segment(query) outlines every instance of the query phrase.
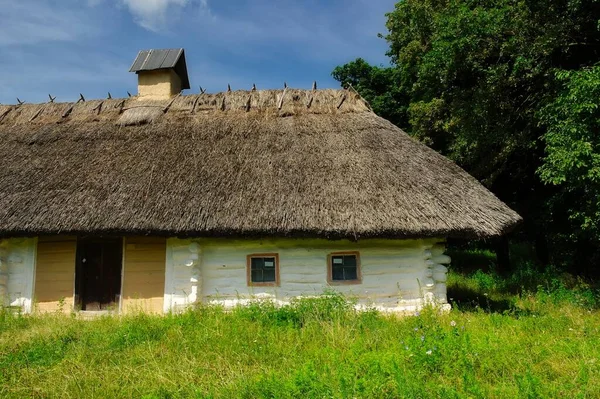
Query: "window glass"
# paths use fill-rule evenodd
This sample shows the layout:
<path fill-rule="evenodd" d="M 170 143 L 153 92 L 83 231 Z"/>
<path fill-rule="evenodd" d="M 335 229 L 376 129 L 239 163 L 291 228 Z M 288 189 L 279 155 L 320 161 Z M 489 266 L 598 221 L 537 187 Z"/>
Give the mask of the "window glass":
<path fill-rule="evenodd" d="M 358 270 L 357 255 L 335 255 L 331 257 L 332 280 L 337 281 L 358 280 Z"/>
<path fill-rule="evenodd" d="M 251 282 L 255 283 L 272 282 L 276 282 L 276 261 L 275 257 L 251 257 Z"/>

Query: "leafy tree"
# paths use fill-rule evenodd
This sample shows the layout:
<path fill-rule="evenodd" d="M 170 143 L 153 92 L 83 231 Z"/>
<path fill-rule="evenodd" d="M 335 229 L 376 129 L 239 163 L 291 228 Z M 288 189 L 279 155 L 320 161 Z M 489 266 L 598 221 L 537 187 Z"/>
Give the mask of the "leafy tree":
<path fill-rule="evenodd" d="M 546 147 L 546 156 L 543 164 L 538 171 L 542 181 L 563 188 L 562 194 L 573 201 L 567 201 L 565 211 L 569 219 L 573 223 L 571 236 L 576 239 L 578 234 L 591 238 L 600 237 L 600 66 L 573 71 L 560 71 L 555 74 L 563 86 L 555 98 L 540 111 L 541 120 L 547 130 L 543 137 Z"/>
<path fill-rule="evenodd" d="M 379 115 L 399 126 L 408 126 L 408 121 L 407 108 L 409 99 L 407 93 L 400 88 L 398 83 L 400 74 L 398 69 L 372 66 L 360 58 L 345 65 L 337 67 L 333 71 L 332 76 L 341 83 L 343 87 L 351 86 L 359 92 L 365 100 L 369 102 L 374 111 Z"/>
<path fill-rule="evenodd" d="M 413 135 L 458 163 L 524 216 L 523 234 L 525 239 L 535 242 L 540 257 L 545 263 L 548 248 L 554 248 L 557 241 L 579 240 L 577 236 L 567 232 L 578 222 L 579 229 L 600 238 L 599 221 L 600 209 L 594 201 L 598 176 L 597 161 L 598 147 L 590 142 L 589 137 L 597 132 L 598 119 L 587 113 L 598 100 L 597 92 L 582 94 L 593 85 L 595 69 L 586 69 L 600 61 L 600 2 L 593 0 L 402 0 L 387 17 L 387 39 L 392 67 L 377 71 L 393 78 L 372 83 L 373 69 L 361 59 L 335 69 L 334 77 L 342 82 L 357 82 L 356 88 L 368 101 L 392 92 L 396 102 L 373 109 L 385 118 L 394 113 L 388 107 L 397 107 L 399 114 L 406 114 L 408 125 L 399 124 Z M 571 202 L 575 195 L 586 198 L 587 204 Z M 578 129 L 578 133 L 566 141 L 566 136 L 574 134 L 567 129 Z M 581 152 L 574 157 L 568 156 L 572 148 Z"/>

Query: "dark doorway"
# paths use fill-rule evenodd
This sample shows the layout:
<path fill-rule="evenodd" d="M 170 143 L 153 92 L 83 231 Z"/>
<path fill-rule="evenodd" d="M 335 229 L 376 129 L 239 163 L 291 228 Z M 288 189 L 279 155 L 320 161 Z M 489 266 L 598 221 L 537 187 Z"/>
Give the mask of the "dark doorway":
<path fill-rule="evenodd" d="M 122 239 L 92 238 L 79 238 L 77 245 L 76 284 L 75 290 L 76 302 L 80 310 L 89 311 L 117 309 L 121 290 L 122 262 Z"/>

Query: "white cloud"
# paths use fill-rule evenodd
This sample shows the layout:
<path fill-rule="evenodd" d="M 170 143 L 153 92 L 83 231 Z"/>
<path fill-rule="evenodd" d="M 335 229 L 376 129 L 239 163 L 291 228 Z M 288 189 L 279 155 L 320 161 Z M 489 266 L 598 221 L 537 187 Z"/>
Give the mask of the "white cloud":
<path fill-rule="evenodd" d="M 171 14 L 170 11 L 174 11 L 181 10 L 182 8 L 191 4 L 194 0 L 122 0 L 134 17 L 136 23 L 145 28 L 152 31 L 159 31 L 165 29 L 168 25 L 168 19 Z M 198 3 L 203 9 L 208 9 L 208 0 L 199 0 Z"/>

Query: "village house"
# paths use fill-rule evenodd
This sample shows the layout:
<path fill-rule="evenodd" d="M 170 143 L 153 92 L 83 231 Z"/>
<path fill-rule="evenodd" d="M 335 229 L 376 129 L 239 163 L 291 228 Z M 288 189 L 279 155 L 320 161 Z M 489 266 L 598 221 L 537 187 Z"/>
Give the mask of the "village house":
<path fill-rule="evenodd" d="M 355 90 L 300 90 L 288 88 L 180 95 L 181 90 L 190 88 L 183 49 L 141 51 L 130 70 L 138 75 L 138 95 L 123 99 L 81 100 L 74 103 L 0 105 L 0 303 L 26 311 L 60 311 L 171 312 L 200 302 L 234 305 L 260 296 L 284 302 L 292 297 L 318 295 L 328 288 L 356 297 L 361 305 L 392 311 L 411 311 L 431 300 L 445 305 L 448 256 L 444 255 L 447 238 L 481 239 L 508 233 L 521 218 L 461 168 L 375 114 Z"/>

